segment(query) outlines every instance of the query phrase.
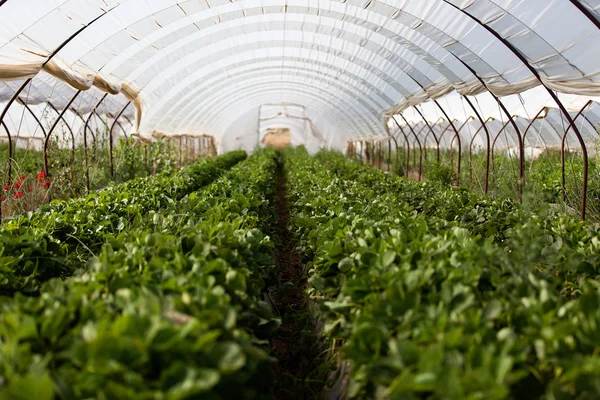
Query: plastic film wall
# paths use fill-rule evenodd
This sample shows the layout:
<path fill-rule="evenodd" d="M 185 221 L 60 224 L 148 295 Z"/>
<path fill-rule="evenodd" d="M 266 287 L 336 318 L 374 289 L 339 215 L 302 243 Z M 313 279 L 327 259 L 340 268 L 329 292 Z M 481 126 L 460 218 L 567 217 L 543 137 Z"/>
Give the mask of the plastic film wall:
<path fill-rule="evenodd" d="M 258 112 L 253 119 L 245 117 L 267 103 L 300 103 L 318 135 L 305 135 L 307 141 L 320 141 L 342 147 L 348 140 L 387 134 L 389 117 L 430 99 L 437 99 L 455 91 L 468 97 L 488 92 L 500 97 L 518 94 L 541 85 L 550 92 L 583 96 L 600 95 L 600 2 L 589 0 L 185 0 L 4 0 L 0 2 L 0 111 L 16 96 L 18 103 L 36 105 L 50 100 L 57 109 L 68 107 L 75 113 L 89 114 L 105 94 L 118 100 L 107 102 L 101 111 L 116 116 L 121 112 L 132 120 L 132 132 L 148 137 L 157 132 L 164 134 L 207 134 L 226 142 L 247 131 L 250 136 L 256 132 Z M 436 118 L 431 113 L 426 116 L 433 123 Z M 80 91 L 76 101 L 70 101 Z"/>

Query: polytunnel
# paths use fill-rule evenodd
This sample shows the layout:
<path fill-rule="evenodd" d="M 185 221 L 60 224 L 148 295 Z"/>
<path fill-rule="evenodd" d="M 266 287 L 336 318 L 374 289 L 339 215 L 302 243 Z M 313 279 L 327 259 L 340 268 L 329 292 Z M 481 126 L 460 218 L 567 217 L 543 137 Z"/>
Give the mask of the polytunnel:
<path fill-rule="evenodd" d="M 600 326 L 598 266 L 600 207 L 600 47 L 600 0 L 0 0 L 0 399 L 397 399 L 432 398 L 535 399 L 600 398 L 596 328 Z"/>

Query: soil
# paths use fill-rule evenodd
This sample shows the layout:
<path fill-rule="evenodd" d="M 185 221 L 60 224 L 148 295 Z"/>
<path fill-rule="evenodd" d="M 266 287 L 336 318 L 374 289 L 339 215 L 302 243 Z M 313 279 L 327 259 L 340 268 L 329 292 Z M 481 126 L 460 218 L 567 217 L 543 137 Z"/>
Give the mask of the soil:
<path fill-rule="evenodd" d="M 274 400 L 308 399 L 322 398 L 328 369 L 326 368 L 327 362 L 322 355 L 323 341 L 316 334 L 310 316 L 308 299 L 305 294 L 307 279 L 304 266 L 297 250 L 297 241 L 288 228 L 290 214 L 286 196 L 286 181 L 282 165 L 280 164 L 277 176 L 278 197 L 277 202 L 277 224 L 275 230 L 275 239 L 278 244 L 276 251 L 275 262 L 280 268 L 278 287 L 271 288 L 271 297 L 275 308 L 282 320 L 282 324 L 275 336 L 271 341 L 273 355 L 279 360 L 274 364 L 277 377 L 273 393 Z"/>

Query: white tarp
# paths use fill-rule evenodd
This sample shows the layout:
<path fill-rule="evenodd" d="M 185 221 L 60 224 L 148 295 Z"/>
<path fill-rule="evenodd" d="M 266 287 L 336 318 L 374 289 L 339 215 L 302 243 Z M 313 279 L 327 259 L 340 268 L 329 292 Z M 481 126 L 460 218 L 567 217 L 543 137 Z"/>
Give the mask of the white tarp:
<path fill-rule="evenodd" d="M 393 113 L 433 98 L 439 98 L 455 90 L 464 95 L 475 95 L 490 90 L 500 96 L 514 95 L 535 87 L 541 83 L 558 92 L 586 96 L 600 96 L 600 29 L 569 0 L 129 0 L 7 0 L 0 8 L 0 102 L 5 102 L 24 79 L 35 77 L 25 101 L 37 104 L 49 98 L 58 107 L 67 103 L 76 88 L 84 91 L 81 113 L 89 112 L 92 102 L 107 92 L 118 98 L 121 92 L 136 108 L 134 129 L 145 135 L 158 131 L 166 134 L 205 133 L 221 138 L 235 120 L 269 101 L 292 102 L 304 105 L 319 129 L 342 139 L 383 135 L 382 112 Z M 592 15 L 600 18 L 597 0 L 579 0 Z M 239 128 L 251 130 L 258 117 Z M 36 73 L 43 69 L 58 83 Z M 113 115 L 120 110 L 116 106 L 106 112 Z M 47 57 L 60 48 L 50 64 Z M 526 66 L 515 52 L 524 56 Z"/>

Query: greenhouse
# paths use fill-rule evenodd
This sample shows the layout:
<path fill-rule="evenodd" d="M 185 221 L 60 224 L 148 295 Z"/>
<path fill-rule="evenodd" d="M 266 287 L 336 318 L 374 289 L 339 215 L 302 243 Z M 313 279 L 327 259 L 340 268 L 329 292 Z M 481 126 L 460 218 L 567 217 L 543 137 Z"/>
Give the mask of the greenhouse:
<path fill-rule="evenodd" d="M 158 399 L 452 399 L 600 399 L 600 271 L 600 155 L 597 149 L 600 115 L 600 0 L 0 0 L 0 400 Z"/>

